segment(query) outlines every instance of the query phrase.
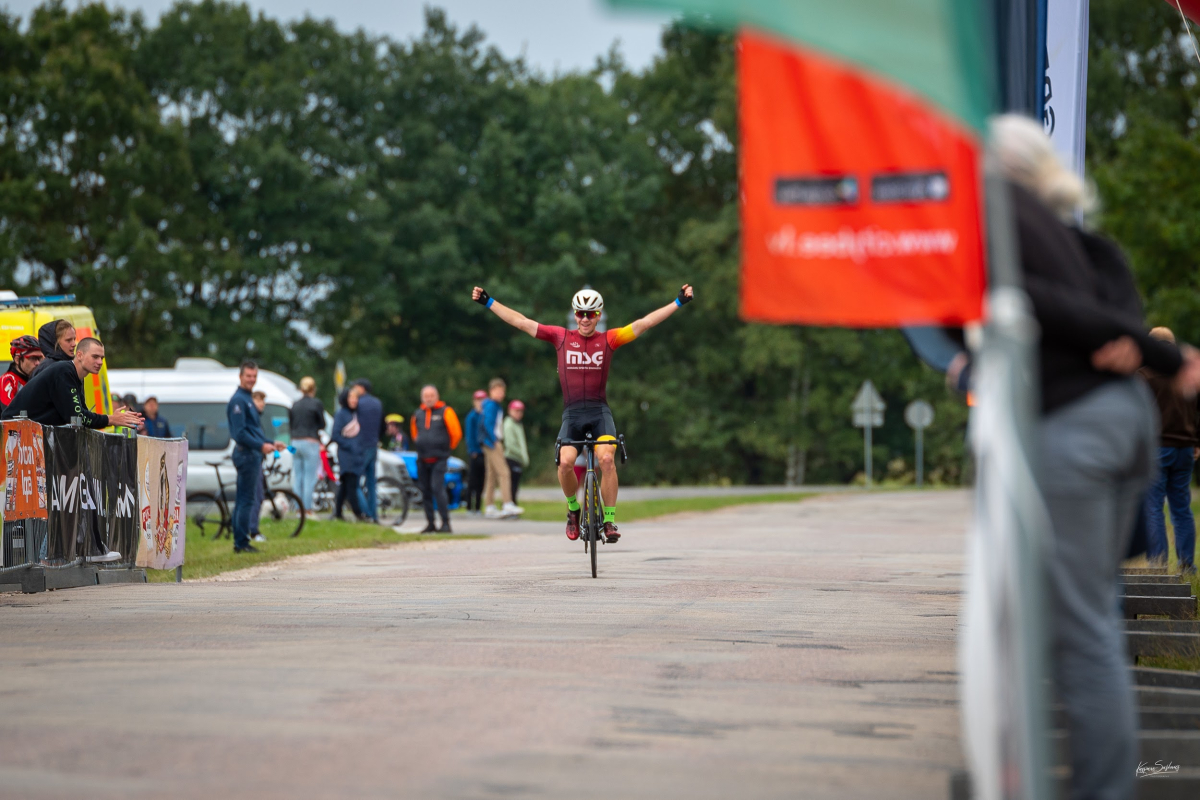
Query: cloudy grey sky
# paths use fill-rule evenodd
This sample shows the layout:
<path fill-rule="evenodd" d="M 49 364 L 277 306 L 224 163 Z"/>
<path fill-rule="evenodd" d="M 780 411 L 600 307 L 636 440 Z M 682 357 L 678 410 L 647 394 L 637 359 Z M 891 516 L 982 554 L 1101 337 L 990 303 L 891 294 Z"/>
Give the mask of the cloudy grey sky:
<path fill-rule="evenodd" d="M 333 18 L 341 29 L 352 30 L 360 27 L 374 33 L 386 34 L 398 39 L 409 39 L 423 29 L 424 7 L 431 4 L 446 9 L 450 19 L 462 29 L 474 22 L 487 36 L 488 40 L 511 58 L 524 52 L 530 65 L 547 73 L 587 69 L 618 39 L 627 64 L 636 70 L 648 65 L 659 50 L 659 35 L 668 15 L 612 9 L 602 0 L 248 0 L 250 6 L 274 18 L 291 19 L 309 15 L 319 18 Z M 171 0 L 110 0 L 110 4 L 142 9 L 149 19 L 155 19 L 173 4 Z M 0 6 L 24 18 L 40 3 L 35 0 L 0 0 Z M 76 5 L 75 0 L 67 0 L 68 5 Z"/>

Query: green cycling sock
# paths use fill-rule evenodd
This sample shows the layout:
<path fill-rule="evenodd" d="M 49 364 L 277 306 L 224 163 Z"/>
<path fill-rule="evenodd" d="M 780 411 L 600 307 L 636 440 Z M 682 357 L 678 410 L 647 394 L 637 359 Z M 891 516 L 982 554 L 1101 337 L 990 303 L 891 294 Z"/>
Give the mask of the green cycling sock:
<path fill-rule="evenodd" d="M 615 523 L 616 506 L 604 506 L 603 519 L 605 523 Z"/>
<path fill-rule="evenodd" d="M 568 510 L 575 512 L 579 511 L 581 507 L 579 501 L 575 496 L 567 497 L 567 502 Z"/>

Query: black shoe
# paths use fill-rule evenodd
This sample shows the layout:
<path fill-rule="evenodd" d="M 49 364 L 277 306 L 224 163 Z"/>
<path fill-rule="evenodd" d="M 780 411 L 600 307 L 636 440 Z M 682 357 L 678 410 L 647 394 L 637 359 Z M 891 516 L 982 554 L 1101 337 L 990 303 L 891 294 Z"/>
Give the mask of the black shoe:
<path fill-rule="evenodd" d="M 438 530 L 437 533 L 449 534 L 453 533 L 449 521 L 444 521 L 442 525 Z"/>
<path fill-rule="evenodd" d="M 250 544 L 248 544 L 245 546 L 240 548 L 236 547 L 234 549 L 234 554 L 247 553 L 258 553 L 262 551 L 258 548 L 257 548 Z"/>
<path fill-rule="evenodd" d="M 429 522 L 425 528 L 420 533 L 436 533 L 438 532 L 437 528 L 433 522 Z"/>

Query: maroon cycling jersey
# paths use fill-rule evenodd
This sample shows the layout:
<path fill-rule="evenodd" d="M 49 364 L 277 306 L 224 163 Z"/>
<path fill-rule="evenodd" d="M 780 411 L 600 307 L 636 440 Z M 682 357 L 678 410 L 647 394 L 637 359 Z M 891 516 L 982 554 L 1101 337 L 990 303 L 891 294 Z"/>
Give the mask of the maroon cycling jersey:
<path fill-rule="evenodd" d="M 563 394 L 564 406 L 568 408 L 584 405 L 607 404 L 606 387 L 612 351 L 634 340 L 636 336 L 630 326 L 584 337 L 577 331 L 569 331 L 562 327 L 538 324 L 536 338 L 555 344 L 557 350 L 559 378 Z"/>

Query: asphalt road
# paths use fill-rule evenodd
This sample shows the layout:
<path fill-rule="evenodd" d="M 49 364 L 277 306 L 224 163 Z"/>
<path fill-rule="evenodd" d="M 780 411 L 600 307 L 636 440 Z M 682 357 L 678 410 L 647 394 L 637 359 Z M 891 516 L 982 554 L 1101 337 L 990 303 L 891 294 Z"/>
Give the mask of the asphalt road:
<path fill-rule="evenodd" d="M 601 551 L 601 579 L 588 578 L 582 549 L 548 526 L 514 526 L 495 538 L 318 555 L 209 582 L 99 587 L 28 596 L 0 594 L 0 797 L 7 798 L 687 798 L 928 798 L 945 796 L 948 773 L 962 764 L 955 684 L 955 639 L 968 496 L 959 492 L 840 495 L 623 525 L 624 540 Z"/>

